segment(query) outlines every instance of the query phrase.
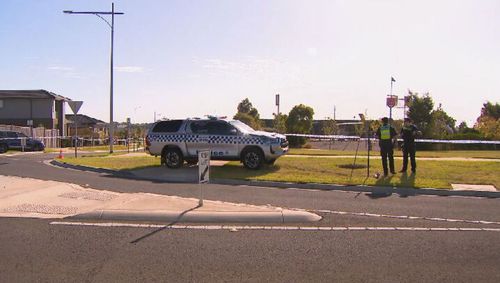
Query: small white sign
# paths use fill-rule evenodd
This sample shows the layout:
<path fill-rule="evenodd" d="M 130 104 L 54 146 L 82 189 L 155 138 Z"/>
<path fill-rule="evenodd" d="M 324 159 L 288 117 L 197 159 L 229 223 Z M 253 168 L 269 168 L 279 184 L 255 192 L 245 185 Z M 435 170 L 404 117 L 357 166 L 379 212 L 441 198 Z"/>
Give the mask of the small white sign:
<path fill-rule="evenodd" d="M 33 126 L 33 120 L 27 120 L 27 126 Z"/>
<path fill-rule="evenodd" d="M 206 151 L 202 151 L 198 152 L 199 170 L 199 183 L 208 183 L 209 181 L 210 156 L 210 152 L 211 151 L 207 150 Z"/>

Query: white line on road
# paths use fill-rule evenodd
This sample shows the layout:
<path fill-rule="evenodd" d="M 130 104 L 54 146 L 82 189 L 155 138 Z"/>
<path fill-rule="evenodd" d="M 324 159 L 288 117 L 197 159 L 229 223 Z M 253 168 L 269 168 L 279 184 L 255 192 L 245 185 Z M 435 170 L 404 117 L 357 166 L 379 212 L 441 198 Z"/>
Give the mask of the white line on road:
<path fill-rule="evenodd" d="M 114 222 L 102 223 L 78 222 L 71 222 L 55 221 L 50 223 L 52 225 L 83 226 L 106 227 L 118 227 L 141 228 L 160 228 L 176 230 L 226 230 L 230 231 L 253 230 L 259 230 L 266 231 L 270 230 L 277 231 L 407 231 L 418 232 L 422 231 L 433 232 L 486 232 L 500 232 L 500 228 L 462 228 L 426 227 L 337 227 L 315 226 L 249 226 L 221 225 L 170 225 L 148 224 L 115 223 Z"/>
<path fill-rule="evenodd" d="M 325 213 L 341 215 L 345 215 L 362 216 L 370 217 L 391 218 L 395 219 L 418 220 L 422 220 L 442 222 L 466 223 L 471 224 L 481 224 L 496 225 L 500 225 L 500 222 L 479 220 L 471 220 L 455 219 L 432 217 L 411 216 L 401 215 L 395 215 L 379 214 L 359 212 L 351 212 L 328 210 L 302 210 L 315 213 Z M 292 210 L 296 210 L 303 211 L 298 209 L 290 209 Z"/>

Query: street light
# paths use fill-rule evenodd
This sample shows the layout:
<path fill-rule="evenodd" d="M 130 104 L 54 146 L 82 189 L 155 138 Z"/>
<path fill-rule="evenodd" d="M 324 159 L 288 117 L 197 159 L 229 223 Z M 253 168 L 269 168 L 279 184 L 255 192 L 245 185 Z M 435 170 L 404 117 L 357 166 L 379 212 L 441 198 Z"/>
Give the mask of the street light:
<path fill-rule="evenodd" d="M 111 12 L 84 11 L 84 12 L 79 11 L 79 12 L 68 10 L 63 11 L 63 13 L 70 14 L 84 14 L 94 15 L 98 17 L 104 21 L 111 29 L 111 41 L 110 62 L 110 116 L 109 131 L 110 149 L 110 153 L 113 153 L 113 136 L 114 132 L 113 111 L 113 53 L 114 31 L 114 15 L 122 15 L 125 13 L 119 12 L 114 12 L 114 3 L 112 3 L 112 7 Z M 111 24 L 104 18 L 100 15 L 111 15 Z"/>

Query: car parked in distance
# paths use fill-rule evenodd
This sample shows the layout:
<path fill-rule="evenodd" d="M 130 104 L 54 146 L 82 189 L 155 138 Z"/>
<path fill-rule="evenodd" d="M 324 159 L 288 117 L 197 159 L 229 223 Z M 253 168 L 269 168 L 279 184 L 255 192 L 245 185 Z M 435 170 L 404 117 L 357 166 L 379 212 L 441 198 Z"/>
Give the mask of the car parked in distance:
<path fill-rule="evenodd" d="M 1 130 L 0 133 L 0 153 L 5 152 L 10 149 L 16 149 L 20 150 L 24 147 L 22 146 L 25 140 L 25 145 L 24 149 L 32 151 L 42 151 L 46 148 L 43 142 L 39 140 L 31 138 L 27 136 L 23 133 L 12 131 L 5 131 Z"/>
<path fill-rule="evenodd" d="M 146 150 L 152 155 L 161 157 L 161 163 L 170 168 L 180 168 L 184 162 L 196 164 L 199 150 L 211 150 L 211 160 L 240 160 L 247 169 L 258 169 L 264 164 L 273 164 L 276 159 L 288 152 L 288 142 L 285 136 L 280 134 L 255 130 L 240 121 L 215 118 L 208 119 L 193 119 L 160 121 L 153 124 L 149 130 L 146 139 Z"/>

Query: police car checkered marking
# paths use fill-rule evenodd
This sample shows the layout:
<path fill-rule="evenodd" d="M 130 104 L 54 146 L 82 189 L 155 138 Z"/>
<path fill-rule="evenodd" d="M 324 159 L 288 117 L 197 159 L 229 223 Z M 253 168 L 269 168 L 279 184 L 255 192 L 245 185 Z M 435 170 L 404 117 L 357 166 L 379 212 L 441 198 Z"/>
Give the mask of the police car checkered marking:
<path fill-rule="evenodd" d="M 260 145 L 264 144 L 264 140 L 259 137 L 248 137 L 234 136 L 212 135 L 206 135 L 208 136 L 200 135 L 169 134 L 165 135 L 155 135 L 151 136 L 151 140 L 157 142 L 171 142 L 178 143 L 183 142 L 190 143 L 203 142 L 199 140 L 204 138 L 204 142 L 211 144 L 256 144 Z"/>

